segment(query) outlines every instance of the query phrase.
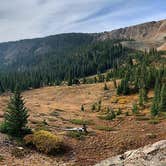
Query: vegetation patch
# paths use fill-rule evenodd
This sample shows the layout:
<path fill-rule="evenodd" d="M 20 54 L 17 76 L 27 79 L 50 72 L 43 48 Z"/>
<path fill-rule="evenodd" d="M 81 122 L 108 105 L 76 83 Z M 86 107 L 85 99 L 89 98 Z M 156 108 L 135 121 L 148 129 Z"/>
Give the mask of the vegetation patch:
<path fill-rule="evenodd" d="M 116 97 L 112 97 L 111 99 L 111 103 L 118 103 L 118 98 Z"/>
<path fill-rule="evenodd" d="M 54 111 L 50 113 L 50 116 L 53 116 L 58 117 L 59 116 L 59 112 L 55 111 Z"/>
<path fill-rule="evenodd" d="M 151 119 L 149 117 L 145 116 L 136 116 L 136 118 L 135 119 L 139 121 L 145 121 Z"/>
<path fill-rule="evenodd" d="M 68 137 L 74 138 L 79 140 L 83 140 L 87 134 L 88 133 L 77 131 L 68 131 L 67 134 Z"/>
<path fill-rule="evenodd" d="M 105 131 L 114 131 L 116 129 L 111 128 L 113 127 L 105 126 L 96 126 L 97 131 L 98 130 Z"/>
<path fill-rule="evenodd" d="M 159 119 L 155 118 L 157 119 L 153 119 L 149 120 L 149 123 L 152 124 L 158 124 L 160 122 Z"/>
<path fill-rule="evenodd" d="M 85 125 L 83 124 L 88 125 L 93 125 L 94 124 L 92 120 L 88 120 L 78 119 L 74 119 L 70 120 L 70 122 L 76 125 Z"/>
<path fill-rule="evenodd" d="M 0 157 L 0 162 L 4 161 L 4 158 L 1 154 Z"/>
<path fill-rule="evenodd" d="M 37 131 L 42 130 L 49 131 L 49 126 L 46 120 L 44 118 L 44 120 L 37 123 L 35 127 L 36 132 Z"/>
<path fill-rule="evenodd" d="M 62 150 L 62 148 L 63 142 L 61 138 L 56 135 L 55 135 L 50 132 L 42 130 L 38 131 L 33 133 L 35 134 L 28 135 L 24 137 L 25 144 L 28 145 L 32 145 L 40 152 L 47 154 L 56 154 Z"/>
<path fill-rule="evenodd" d="M 109 108 L 107 108 L 107 113 L 105 115 L 99 116 L 98 117 L 99 119 L 106 120 L 112 120 L 116 118 L 116 114 L 115 114 L 114 110 L 112 110 Z"/>

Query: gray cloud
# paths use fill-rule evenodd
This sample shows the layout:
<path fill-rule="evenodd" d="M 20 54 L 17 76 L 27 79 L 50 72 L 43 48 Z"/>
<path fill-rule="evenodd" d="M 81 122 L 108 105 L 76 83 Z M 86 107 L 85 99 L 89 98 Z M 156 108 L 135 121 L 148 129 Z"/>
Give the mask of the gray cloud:
<path fill-rule="evenodd" d="M 130 2 L 123 0 L 59 0 L 6 0 L 0 0 L 0 41 L 6 41 L 22 39 L 27 38 L 31 38 L 40 37 L 53 34 L 71 32 L 95 32 L 114 29 L 119 27 L 137 23 L 141 21 L 149 21 L 153 19 L 160 19 L 165 16 L 164 9 L 158 10 L 152 14 L 147 14 L 152 11 L 156 4 L 149 6 L 148 1 L 147 0 L 145 4 L 143 0 L 138 1 L 132 0 Z"/>

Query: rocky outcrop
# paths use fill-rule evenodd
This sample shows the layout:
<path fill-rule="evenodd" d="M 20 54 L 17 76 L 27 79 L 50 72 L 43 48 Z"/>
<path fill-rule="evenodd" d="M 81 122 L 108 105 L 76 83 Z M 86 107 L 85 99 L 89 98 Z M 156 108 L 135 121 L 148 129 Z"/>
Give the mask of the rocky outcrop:
<path fill-rule="evenodd" d="M 151 145 L 148 145 L 142 148 L 136 149 L 138 150 L 133 150 L 125 152 L 124 154 L 113 157 L 110 158 L 100 162 L 94 166 L 165 166 L 166 164 L 166 140 L 162 140 Z"/>
<path fill-rule="evenodd" d="M 127 39 L 133 39 L 139 41 L 159 41 L 164 40 L 164 38 L 166 35 L 166 20 L 163 20 L 159 21 L 155 21 L 141 24 L 129 27 L 117 29 L 110 32 L 105 32 L 102 36 L 101 34 L 101 39 L 120 39 L 126 38 Z"/>
<path fill-rule="evenodd" d="M 98 40 L 115 39 L 129 39 L 132 41 L 124 41 L 122 44 L 130 48 L 142 50 L 153 48 L 157 48 L 163 45 L 166 41 L 166 18 L 165 20 L 157 21 L 150 22 L 137 25 L 128 27 L 122 28 L 108 32 L 101 33 L 99 36 Z M 166 50 L 166 48 L 162 46 L 162 50 Z"/>

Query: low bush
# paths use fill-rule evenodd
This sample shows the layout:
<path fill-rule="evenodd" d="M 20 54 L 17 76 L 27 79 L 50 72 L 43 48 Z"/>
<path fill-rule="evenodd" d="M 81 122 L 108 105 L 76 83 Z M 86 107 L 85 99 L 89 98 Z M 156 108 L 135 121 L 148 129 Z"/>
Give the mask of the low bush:
<path fill-rule="evenodd" d="M 128 111 L 124 113 L 126 114 L 124 115 L 129 116 L 129 112 Z"/>
<path fill-rule="evenodd" d="M 58 136 L 51 133 L 47 131 L 42 130 L 34 132 L 34 134 L 28 135 L 24 137 L 25 144 L 28 145 L 32 145 L 39 151 L 46 154 L 55 154 L 61 151 L 62 150 L 62 146 L 63 144 L 62 139 L 58 137 Z"/>
<path fill-rule="evenodd" d="M 1 154 L 0 156 L 0 161 L 1 163 L 4 159 L 4 158 Z"/>
<path fill-rule="evenodd" d="M 116 97 L 112 97 L 111 99 L 111 103 L 118 103 L 118 98 Z"/>
<path fill-rule="evenodd" d="M 92 111 L 95 111 L 96 109 L 96 103 L 94 103 L 91 108 Z"/>
<path fill-rule="evenodd" d="M 7 133 L 8 129 L 7 131 L 7 126 L 5 122 L 2 122 L 0 125 L 0 132 L 5 133 Z"/>
<path fill-rule="evenodd" d="M 96 128 L 97 130 L 106 131 L 112 131 L 115 130 L 111 127 L 107 126 L 97 126 Z"/>
<path fill-rule="evenodd" d="M 107 114 L 103 116 L 99 116 L 100 119 L 105 120 L 112 120 L 116 118 L 116 114 L 115 114 L 114 110 L 109 110 L 111 109 L 107 108 Z"/>
<path fill-rule="evenodd" d="M 140 121 L 144 121 L 149 120 L 149 117 L 145 116 L 136 116 L 136 120 Z"/>
<path fill-rule="evenodd" d="M 138 114 L 139 113 L 138 109 L 137 104 L 133 104 L 132 113 L 134 114 Z"/>
<path fill-rule="evenodd" d="M 53 116 L 58 117 L 59 116 L 59 112 L 55 111 L 54 111 L 50 113 L 50 116 Z"/>
<path fill-rule="evenodd" d="M 153 124 L 158 124 L 160 122 L 159 119 L 152 119 L 148 121 L 150 122 L 148 123 Z"/>
<path fill-rule="evenodd" d="M 73 119 L 69 121 L 72 123 L 78 125 L 84 125 L 82 124 L 88 125 L 92 125 L 94 123 L 90 120 L 86 120 L 80 119 Z"/>
<path fill-rule="evenodd" d="M 122 114 L 122 110 L 119 108 L 117 112 L 117 115 L 121 115 Z"/>
<path fill-rule="evenodd" d="M 68 131 L 67 134 L 67 136 L 73 138 L 81 140 L 84 139 L 87 134 L 85 132 L 75 131 Z"/>

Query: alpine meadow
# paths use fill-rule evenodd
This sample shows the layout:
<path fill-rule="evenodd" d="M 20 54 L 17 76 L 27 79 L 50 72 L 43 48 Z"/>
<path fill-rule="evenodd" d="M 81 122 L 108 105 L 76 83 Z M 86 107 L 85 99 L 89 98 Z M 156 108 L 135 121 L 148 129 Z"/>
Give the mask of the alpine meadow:
<path fill-rule="evenodd" d="M 2 24 L 0 28 L 0 131 L 0 165 L 35 166 L 112 166 L 162 166 L 166 165 L 166 45 L 166 23 L 165 2 L 137 1 L 92 0 L 86 1 L 81 0 L 61 1 L 53 0 L 47 1 L 35 0 L 10 2 L 6 0 L 0 8 L 0 19 Z"/>

